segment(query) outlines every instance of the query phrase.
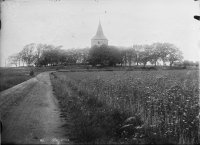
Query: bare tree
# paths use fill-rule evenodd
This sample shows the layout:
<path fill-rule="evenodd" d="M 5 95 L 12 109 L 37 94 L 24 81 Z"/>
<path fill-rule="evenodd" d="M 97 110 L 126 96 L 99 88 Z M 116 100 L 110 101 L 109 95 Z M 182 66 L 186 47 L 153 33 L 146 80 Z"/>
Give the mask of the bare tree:
<path fill-rule="evenodd" d="M 160 50 L 160 58 L 163 62 L 163 64 L 164 66 L 166 61 L 167 62 L 168 61 L 167 56 L 169 55 L 169 51 L 172 46 L 173 48 L 173 44 L 167 43 L 162 43 L 161 47 L 159 48 Z"/>
<path fill-rule="evenodd" d="M 145 67 L 148 61 L 151 61 L 151 54 L 152 46 L 150 45 L 144 45 L 143 48 L 143 52 L 142 50 L 139 54 L 140 62 L 143 63 L 144 67 Z"/>
<path fill-rule="evenodd" d="M 160 57 L 161 57 L 162 43 L 153 43 L 151 46 L 151 52 L 150 56 L 151 54 L 151 58 L 150 62 L 153 64 L 154 63 L 155 68 L 157 63 L 157 62 Z"/>
<path fill-rule="evenodd" d="M 22 59 L 29 67 L 33 62 L 34 64 L 35 58 L 35 51 L 34 53 L 36 45 L 35 43 L 30 43 L 32 44 L 29 44 L 25 46 L 24 47 L 22 51 L 20 52 L 22 57 Z"/>
<path fill-rule="evenodd" d="M 133 45 L 133 48 L 135 52 L 135 57 L 136 59 L 135 60 L 138 68 L 139 59 L 140 61 L 139 55 L 140 57 L 140 52 L 144 51 L 143 50 L 143 46 L 141 45 Z"/>
<path fill-rule="evenodd" d="M 127 60 L 128 60 L 129 66 L 129 68 L 134 60 L 135 60 L 136 56 L 135 50 L 132 48 L 128 48 L 126 51 Z"/>
<path fill-rule="evenodd" d="M 169 55 L 168 53 L 167 58 L 170 63 L 170 68 L 172 66 L 175 61 L 181 61 L 183 58 L 182 52 L 178 49 L 180 48 L 175 47 L 177 46 L 171 45 L 171 47 L 169 49 Z"/>
<path fill-rule="evenodd" d="M 46 46 L 46 44 L 37 44 L 35 52 L 36 64 L 37 65 L 39 65 L 40 59 L 42 55 L 43 51 Z"/>
<path fill-rule="evenodd" d="M 17 53 L 15 54 L 14 54 L 8 57 L 9 65 L 15 65 L 17 67 L 19 59 L 19 54 Z"/>

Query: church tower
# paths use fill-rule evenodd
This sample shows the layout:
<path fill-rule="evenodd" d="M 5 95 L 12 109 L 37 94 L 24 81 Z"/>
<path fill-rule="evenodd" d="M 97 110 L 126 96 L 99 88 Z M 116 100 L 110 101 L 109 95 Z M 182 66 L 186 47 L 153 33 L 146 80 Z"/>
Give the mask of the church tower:
<path fill-rule="evenodd" d="M 96 34 L 91 40 L 91 47 L 93 47 L 95 45 L 99 46 L 104 45 L 102 44 L 108 45 L 108 39 L 104 36 L 102 28 L 100 21 L 99 22 L 98 28 Z"/>

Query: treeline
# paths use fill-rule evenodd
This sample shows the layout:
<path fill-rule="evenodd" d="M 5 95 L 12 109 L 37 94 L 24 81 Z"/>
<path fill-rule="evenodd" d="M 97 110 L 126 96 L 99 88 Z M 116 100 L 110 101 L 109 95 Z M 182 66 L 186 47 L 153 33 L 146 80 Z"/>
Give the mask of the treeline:
<path fill-rule="evenodd" d="M 175 61 L 179 61 L 183 60 L 183 56 L 181 51 L 174 45 L 169 43 L 154 43 L 151 45 L 133 45 L 133 47 L 123 47 L 107 46 L 103 45 L 99 47 L 95 46 L 96 47 L 91 48 L 89 56 L 89 62 L 92 62 L 92 64 L 96 64 L 99 63 L 104 66 L 107 65 L 117 65 L 115 64 L 127 65 L 131 66 L 134 62 L 138 67 L 138 64 L 143 64 L 144 68 L 148 62 L 156 66 L 158 61 L 162 61 L 164 65 L 168 62 L 171 67 Z"/>
<path fill-rule="evenodd" d="M 34 65 L 37 66 L 50 66 L 70 64 L 80 63 L 86 63 L 86 58 L 88 57 L 88 53 L 90 48 L 75 48 L 67 49 L 62 49 L 62 46 L 58 46 L 43 44 L 38 44 L 32 43 L 25 46 L 24 46 L 23 50 L 18 53 L 12 55 L 8 58 L 10 64 L 14 64 L 16 66 L 21 66 L 20 62 L 27 65 L 28 66 Z"/>
<path fill-rule="evenodd" d="M 123 56 L 123 62 L 128 63 L 129 65 L 129 67 L 132 63 L 136 63 L 136 65 L 141 64 L 145 67 L 148 62 L 149 62 L 153 65 L 156 66 L 158 62 L 162 62 L 164 66 L 168 64 L 169 64 L 170 68 L 173 64 L 174 66 L 176 61 L 177 64 L 178 62 L 178 66 L 199 66 L 199 62 L 197 61 L 195 62 L 187 60 L 184 60 L 183 54 L 181 50 L 173 44 L 167 43 L 154 43 L 150 45 L 133 45 L 133 47 L 131 48 L 125 48 L 124 50 L 121 48 Z"/>
<path fill-rule="evenodd" d="M 194 65 L 198 67 L 199 63 L 186 60 L 183 61 L 183 55 L 179 48 L 172 44 L 168 43 L 154 43 L 151 45 L 134 45 L 131 47 L 121 47 L 102 45 L 100 47 L 96 46 L 89 48 L 90 47 L 83 48 L 79 48 L 63 49 L 62 46 L 56 46 L 44 44 L 38 44 L 32 43 L 25 46 L 22 51 L 9 57 L 10 64 L 14 64 L 16 66 L 20 66 L 20 62 L 24 63 L 28 66 L 32 65 L 39 66 L 49 66 L 64 65 L 81 63 L 82 64 L 88 64 L 94 66 L 98 65 L 103 66 L 114 66 L 119 65 L 132 66 L 133 64 L 137 66 L 142 64 L 144 68 L 148 62 L 157 67 L 158 62 L 163 62 L 163 65 L 169 64 L 170 68 L 175 62 L 180 62 L 179 65 L 188 66 Z"/>

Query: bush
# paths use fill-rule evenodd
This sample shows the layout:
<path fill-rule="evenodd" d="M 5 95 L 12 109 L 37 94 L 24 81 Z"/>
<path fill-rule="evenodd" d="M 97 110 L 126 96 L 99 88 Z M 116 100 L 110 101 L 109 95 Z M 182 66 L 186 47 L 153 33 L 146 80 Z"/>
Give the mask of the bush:
<path fill-rule="evenodd" d="M 34 71 L 32 69 L 29 74 L 29 75 L 33 77 L 34 75 Z"/>

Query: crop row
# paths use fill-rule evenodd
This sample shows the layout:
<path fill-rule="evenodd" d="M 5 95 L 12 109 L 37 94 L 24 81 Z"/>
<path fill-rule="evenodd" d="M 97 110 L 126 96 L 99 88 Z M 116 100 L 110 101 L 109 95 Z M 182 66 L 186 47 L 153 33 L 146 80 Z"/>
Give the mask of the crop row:
<path fill-rule="evenodd" d="M 135 72 L 86 72 L 60 73 L 56 73 L 57 78 L 60 80 L 60 83 L 65 82 L 73 92 L 78 92 L 75 97 L 83 104 L 84 101 L 93 97 L 112 110 L 118 110 L 121 114 L 125 114 L 122 122 L 119 123 L 120 129 L 120 139 L 123 139 L 129 142 L 133 142 L 136 140 L 145 140 L 145 142 L 162 143 L 172 143 L 176 144 L 178 143 L 182 144 L 187 143 L 194 144 L 199 142 L 199 103 L 198 105 L 199 97 L 199 86 L 198 71 L 150 71 L 148 72 L 139 71 Z M 79 110 L 85 113 L 86 116 L 90 108 Z M 139 116 L 139 124 L 135 123 L 135 119 Z M 104 109 L 106 111 L 110 111 L 108 110 Z"/>

